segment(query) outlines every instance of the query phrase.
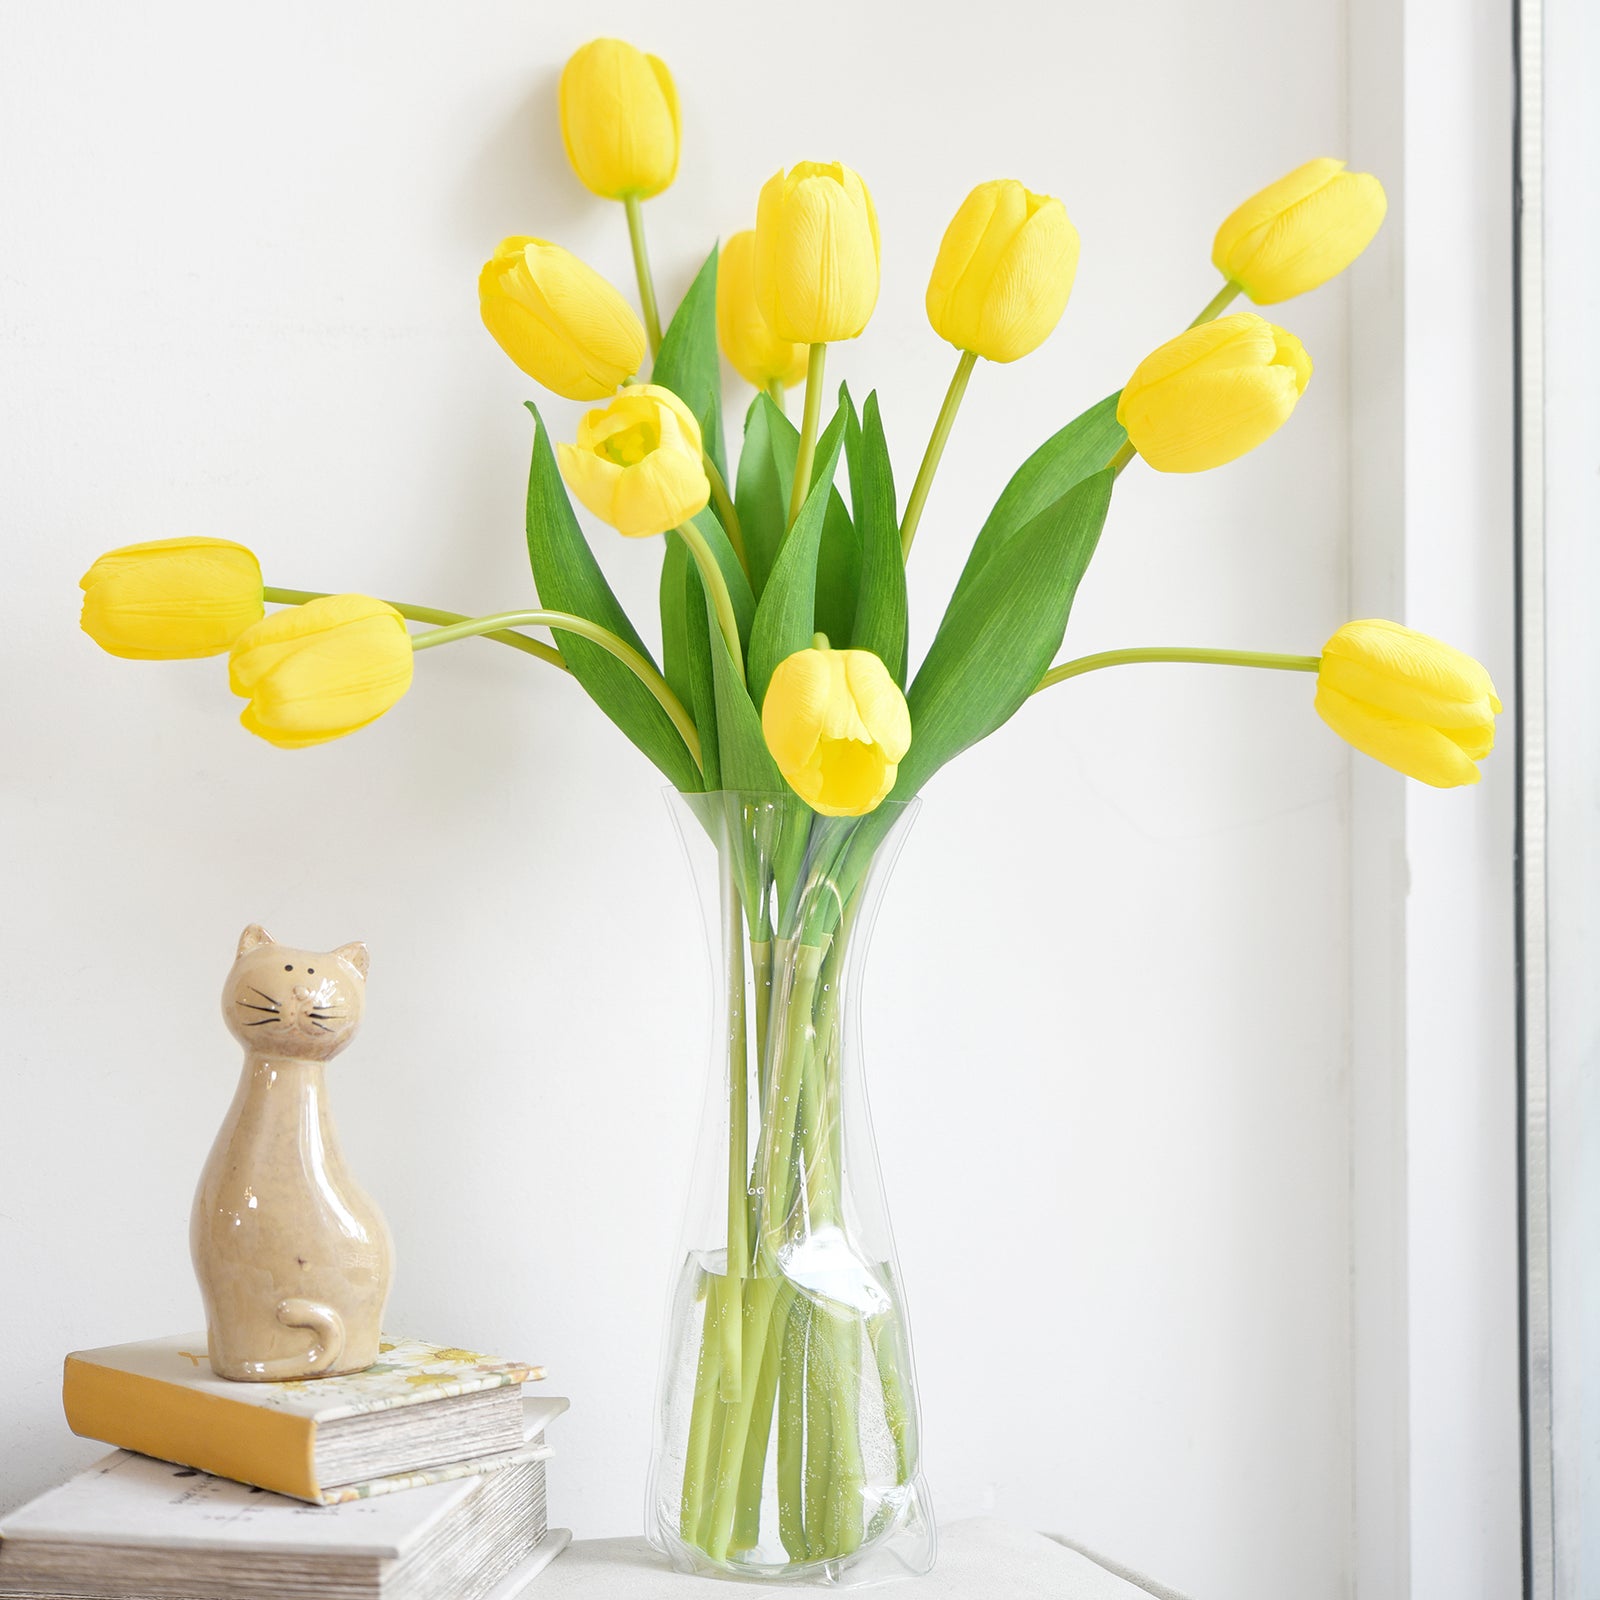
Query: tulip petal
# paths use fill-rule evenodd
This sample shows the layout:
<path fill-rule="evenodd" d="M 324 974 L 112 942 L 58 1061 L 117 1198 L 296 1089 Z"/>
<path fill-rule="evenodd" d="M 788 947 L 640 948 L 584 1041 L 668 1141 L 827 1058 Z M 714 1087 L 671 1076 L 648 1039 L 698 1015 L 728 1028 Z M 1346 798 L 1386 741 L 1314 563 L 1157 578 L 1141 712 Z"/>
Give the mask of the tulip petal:
<path fill-rule="evenodd" d="M 1369 244 L 1384 220 L 1387 202 L 1381 183 L 1370 174 L 1346 172 L 1343 162 L 1324 158 L 1304 164 L 1246 201 L 1222 223 L 1213 245 L 1213 263 L 1258 304 L 1274 304 L 1319 286 L 1349 265 Z"/>
<path fill-rule="evenodd" d="M 234 542 L 205 538 L 179 538 L 134 544 L 103 554 L 79 581 L 84 593 L 80 627 L 106 652 L 124 659 L 196 659 L 221 654 L 264 613 L 261 566 L 252 551 Z"/>
<path fill-rule="evenodd" d="M 782 660 L 773 671 L 762 706 L 763 735 L 776 764 L 786 777 L 809 766 L 817 748 L 833 687 L 833 671 L 824 652 L 803 649 Z"/>
<path fill-rule="evenodd" d="M 1445 788 L 1476 784 L 1482 775 L 1471 757 L 1454 741 L 1436 729 L 1359 702 L 1320 682 L 1314 702 L 1318 713 L 1333 731 L 1361 752 L 1406 775 L 1434 787 Z"/>
<path fill-rule="evenodd" d="M 835 653 L 842 657 L 849 696 L 857 709 L 860 721 L 869 736 L 884 752 L 889 762 L 898 763 L 909 750 L 912 734 L 909 709 L 904 695 L 881 659 L 867 650 L 846 650 Z"/>
<path fill-rule="evenodd" d="M 248 730 L 283 748 L 300 748 L 338 738 L 367 725 L 393 706 L 410 687 L 414 655 L 404 621 L 391 607 L 361 594 L 328 596 L 266 617 L 238 640 L 230 657 L 230 686 L 248 701 L 240 720 Z"/>
<path fill-rule="evenodd" d="M 1472 657 L 1433 637 L 1383 619 L 1365 619 L 1346 624 L 1324 646 L 1321 677 L 1345 694 L 1397 714 L 1413 716 L 1441 727 L 1475 727 L 1500 708 L 1487 670 Z"/>
<path fill-rule="evenodd" d="M 681 140 L 681 117 L 675 85 L 664 62 L 619 39 L 596 39 L 577 50 L 562 70 L 558 98 L 563 141 L 570 164 L 585 187 L 604 198 L 621 199 L 630 194 L 647 199 L 667 188 L 676 176 Z"/>

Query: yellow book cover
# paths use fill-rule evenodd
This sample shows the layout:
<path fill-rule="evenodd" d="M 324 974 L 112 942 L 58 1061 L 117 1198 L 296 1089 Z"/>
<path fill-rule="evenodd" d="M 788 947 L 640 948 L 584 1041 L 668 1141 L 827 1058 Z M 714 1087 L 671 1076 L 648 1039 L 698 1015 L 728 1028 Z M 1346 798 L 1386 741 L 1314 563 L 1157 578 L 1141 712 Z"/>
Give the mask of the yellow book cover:
<path fill-rule="evenodd" d="M 62 1397 L 68 1424 L 79 1435 L 315 1503 L 333 1504 L 494 1466 L 504 1455 L 485 1454 L 484 1459 L 325 1487 L 317 1479 L 318 1428 L 347 1419 L 513 1386 L 544 1377 L 544 1370 L 527 1363 L 493 1359 L 471 1351 L 400 1338 L 382 1340 L 378 1362 L 361 1373 L 340 1377 L 263 1383 L 220 1380 L 210 1369 L 203 1332 L 77 1352 L 66 1357 Z"/>

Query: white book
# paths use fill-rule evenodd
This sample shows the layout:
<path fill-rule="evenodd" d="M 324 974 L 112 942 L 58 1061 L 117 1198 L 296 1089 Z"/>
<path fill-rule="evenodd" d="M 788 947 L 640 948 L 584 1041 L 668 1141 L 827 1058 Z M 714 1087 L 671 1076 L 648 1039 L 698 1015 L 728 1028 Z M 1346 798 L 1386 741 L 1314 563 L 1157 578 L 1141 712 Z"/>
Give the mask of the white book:
<path fill-rule="evenodd" d="M 544 1430 L 568 1405 L 563 1398 L 524 1401 L 525 1448 L 498 1471 L 331 1506 L 317 1506 L 124 1451 L 113 1452 L 67 1483 L 24 1506 L 0 1523 L 0 1596 L 47 1600 L 115 1596 L 119 1600 L 299 1600 L 486 1600 L 536 1557 L 545 1532 Z"/>

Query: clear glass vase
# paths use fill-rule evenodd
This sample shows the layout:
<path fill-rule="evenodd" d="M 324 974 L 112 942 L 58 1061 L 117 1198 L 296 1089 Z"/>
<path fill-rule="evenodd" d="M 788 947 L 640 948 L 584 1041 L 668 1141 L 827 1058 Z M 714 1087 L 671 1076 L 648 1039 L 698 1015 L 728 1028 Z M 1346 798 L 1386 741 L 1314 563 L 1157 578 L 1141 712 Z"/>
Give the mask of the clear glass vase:
<path fill-rule="evenodd" d="M 793 795 L 716 793 L 671 797 L 706 919 L 716 978 L 712 1066 L 663 1347 L 647 1513 L 650 1541 L 683 1570 L 851 1586 L 929 1571 L 935 1534 L 920 1473 L 918 1403 L 904 1306 L 859 1056 L 859 982 L 877 906 L 915 804 L 886 804 L 864 819 L 818 817 Z"/>

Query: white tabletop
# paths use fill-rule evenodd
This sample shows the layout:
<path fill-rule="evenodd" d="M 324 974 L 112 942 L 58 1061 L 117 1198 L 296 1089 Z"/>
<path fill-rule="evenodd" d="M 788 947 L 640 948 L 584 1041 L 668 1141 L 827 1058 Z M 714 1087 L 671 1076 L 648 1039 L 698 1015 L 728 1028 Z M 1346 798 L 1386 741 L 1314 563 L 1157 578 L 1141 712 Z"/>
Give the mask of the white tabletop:
<path fill-rule="evenodd" d="M 984 1517 L 941 1526 L 937 1564 L 930 1576 L 893 1585 L 889 1592 L 922 1600 L 1152 1600 L 1183 1600 L 1175 1592 L 1051 1538 Z M 795 1594 L 798 1586 L 746 1583 L 678 1574 L 640 1536 L 574 1542 L 530 1584 L 521 1600 L 719 1600 L 736 1600 L 741 1594 Z"/>

